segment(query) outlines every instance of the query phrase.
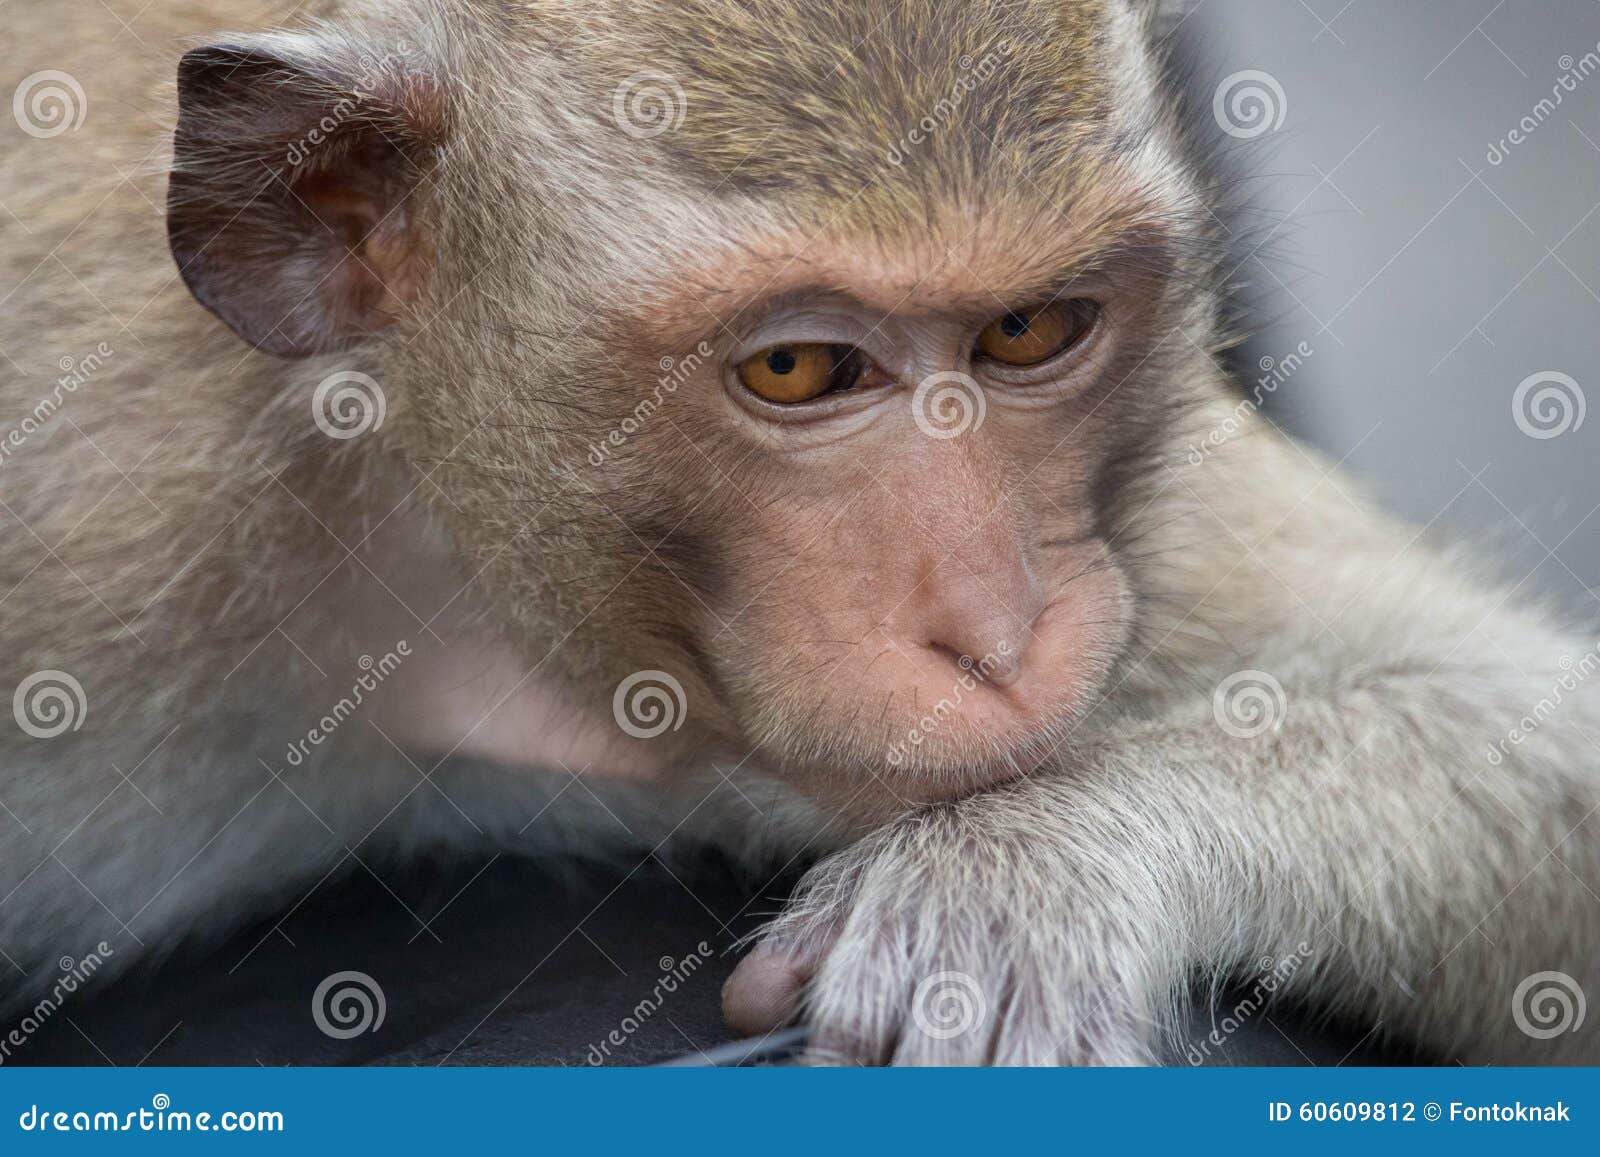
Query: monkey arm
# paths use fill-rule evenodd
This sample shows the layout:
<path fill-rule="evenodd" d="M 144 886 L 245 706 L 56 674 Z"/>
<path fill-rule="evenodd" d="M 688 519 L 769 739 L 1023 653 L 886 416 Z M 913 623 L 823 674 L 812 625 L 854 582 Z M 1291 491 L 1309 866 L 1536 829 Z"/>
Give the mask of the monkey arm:
<path fill-rule="evenodd" d="M 1271 990 L 1370 1019 L 1398 1040 L 1453 1059 L 1552 1061 L 1596 1054 L 1596 1028 L 1542 1039 L 1518 1030 L 1533 994 L 1517 987 L 1533 974 L 1559 971 L 1593 992 L 1600 949 L 1587 932 L 1600 889 L 1600 846 L 1591 816 L 1599 802 L 1594 694 L 1573 696 L 1520 742 L 1490 749 L 1510 715 L 1533 709 L 1550 684 L 1512 672 L 1464 678 L 1419 667 L 1317 687 L 1285 681 L 1287 707 L 1278 726 L 1249 739 L 1223 733 L 1208 709 L 1146 723 L 1071 752 L 1057 770 L 949 805 L 912 814 L 817 867 L 798 900 L 729 986 L 729 1011 L 753 1010 L 773 1020 L 801 986 L 817 1050 L 873 1061 L 956 1063 L 1143 1063 L 1158 1058 L 1193 983 L 1273 973 Z"/>
<path fill-rule="evenodd" d="M 1517 716 L 1550 695 L 1554 680 L 1535 690 L 1513 673 L 1464 681 L 1418 671 L 1297 695 L 1290 688 L 1282 724 L 1250 740 L 1222 736 L 1211 724 L 1149 725 L 1122 742 L 1085 753 L 1093 819 L 1128 832 L 1127 855 L 1154 857 L 1153 885 L 1171 892 L 1165 912 L 1190 954 L 1187 966 L 1226 975 L 1255 976 L 1262 959 L 1297 962 L 1281 987 L 1321 1009 L 1356 1012 L 1400 1039 L 1447 1059 L 1550 1061 L 1595 1055 L 1600 1038 L 1593 1030 L 1542 1040 L 1519 1031 L 1512 1000 L 1525 977 L 1555 970 L 1592 990 L 1600 960 L 1591 917 L 1600 887 L 1600 842 L 1593 814 L 1600 801 L 1593 688 L 1516 745 L 1504 744 Z M 1074 810 L 1073 776 L 1037 786 L 1036 817 Z"/>

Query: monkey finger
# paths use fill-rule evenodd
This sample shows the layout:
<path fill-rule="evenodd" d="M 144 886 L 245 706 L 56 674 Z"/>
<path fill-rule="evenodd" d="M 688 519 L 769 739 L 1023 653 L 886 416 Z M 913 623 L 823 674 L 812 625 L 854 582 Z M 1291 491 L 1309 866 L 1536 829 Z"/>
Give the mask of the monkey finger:
<path fill-rule="evenodd" d="M 815 970 L 815 959 L 779 945 L 764 943 L 752 950 L 736 967 L 723 988 L 722 1003 L 725 1020 L 732 1029 L 746 1035 L 758 1035 L 774 1031 L 794 1022 L 799 1011 L 802 995 Z"/>

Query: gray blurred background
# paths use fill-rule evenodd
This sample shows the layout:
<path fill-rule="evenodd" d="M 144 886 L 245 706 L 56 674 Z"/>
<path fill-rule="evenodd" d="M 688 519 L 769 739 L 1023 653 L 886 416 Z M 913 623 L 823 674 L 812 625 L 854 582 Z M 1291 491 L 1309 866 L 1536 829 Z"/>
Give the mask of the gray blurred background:
<path fill-rule="evenodd" d="M 1600 579 L 1600 431 L 1600 385 L 1600 2 L 1577 0 L 1201 0 L 1175 34 L 1202 55 L 1196 92 L 1206 110 L 1223 79 L 1249 69 L 1268 74 L 1281 87 L 1281 101 L 1264 81 L 1245 78 L 1224 91 L 1255 85 L 1274 106 L 1266 122 L 1235 121 L 1241 165 L 1252 175 L 1241 257 L 1262 246 L 1238 271 L 1266 301 L 1266 323 L 1241 355 L 1252 375 L 1264 357 L 1280 361 L 1304 341 L 1313 352 L 1269 397 L 1266 413 L 1322 448 L 1396 511 L 1451 535 L 1490 545 L 1503 556 L 1507 574 L 1593 620 Z M 1533 381 L 1521 396 L 1524 433 L 1514 408 L 1521 383 L 1538 374 L 1565 374 L 1574 383 Z M 1536 402 L 1547 384 L 1561 394 Z"/>

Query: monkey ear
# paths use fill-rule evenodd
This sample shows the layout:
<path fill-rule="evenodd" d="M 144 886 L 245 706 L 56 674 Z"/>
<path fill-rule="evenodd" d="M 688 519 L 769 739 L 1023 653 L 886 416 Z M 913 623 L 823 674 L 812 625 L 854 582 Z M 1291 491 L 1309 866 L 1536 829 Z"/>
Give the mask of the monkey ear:
<path fill-rule="evenodd" d="M 168 198 L 168 244 L 193 296 L 253 346 L 292 358 L 342 348 L 391 325 L 415 297 L 427 272 L 427 251 L 410 198 L 445 134 L 445 101 L 437 79 L 416 66 L 415 50 L 401 48 L 376 58 L 306 36 L 279 35 L 210 45 L 186 52 L 178 68 L 179 106 Z"/>

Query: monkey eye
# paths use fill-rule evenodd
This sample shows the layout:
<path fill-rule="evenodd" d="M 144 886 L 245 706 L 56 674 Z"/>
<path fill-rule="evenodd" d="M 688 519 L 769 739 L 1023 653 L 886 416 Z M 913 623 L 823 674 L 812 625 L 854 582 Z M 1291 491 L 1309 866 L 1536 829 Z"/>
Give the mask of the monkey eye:
<path fill-rule="evenodd" d="M 798 343 L 776 346 L 754 355 L 738 365 L 738 374 L 745 387 L 766 401 L 785 405 L 803 403 L 855 385 L 862 372 L 862 355 L 855 347 L 841 344 L 813 343 Z"/>
<path fill-rule="evenodd" d="M 1082 339 L 1090 330 L 1099 314 L 1099 305 L 1088 298 L 1076 298 L 1035 309 L 1009 312 L 989 323 L 978 335 L 974 356 L 1011 366 L 1030 366 L 1042 363 L 1056 356 Z"/>

